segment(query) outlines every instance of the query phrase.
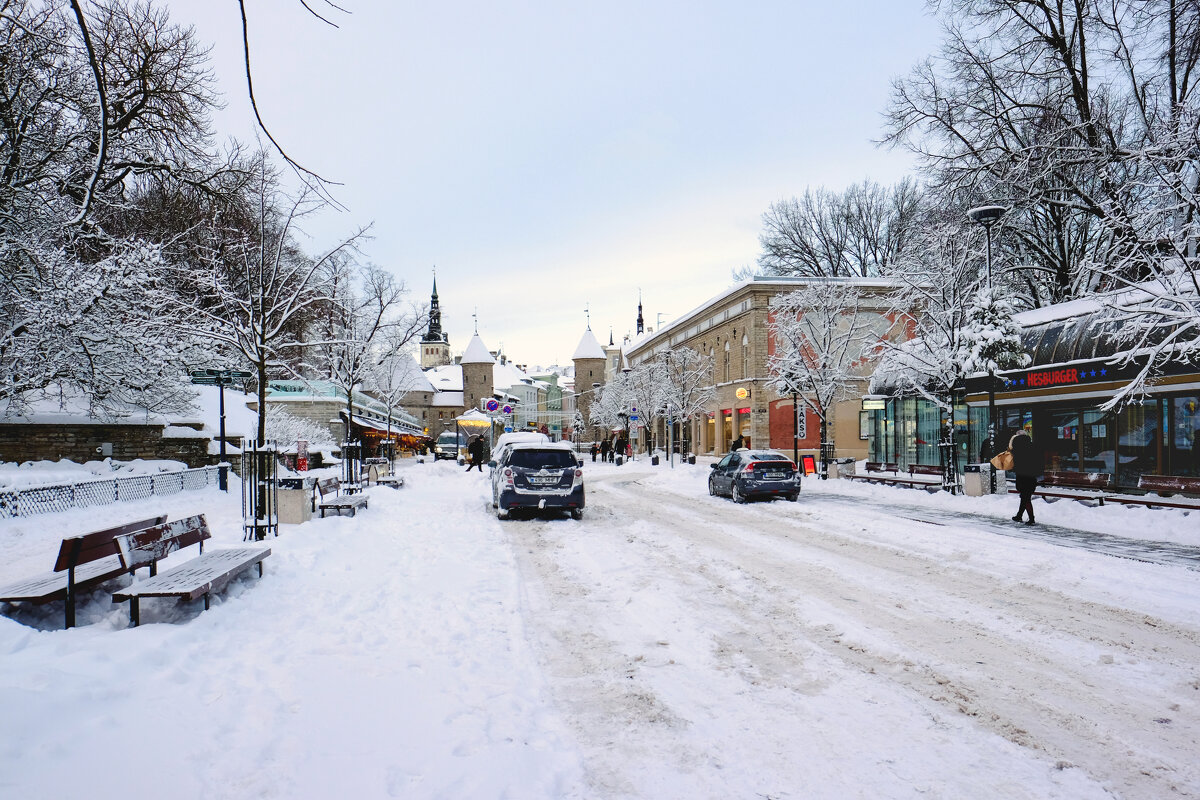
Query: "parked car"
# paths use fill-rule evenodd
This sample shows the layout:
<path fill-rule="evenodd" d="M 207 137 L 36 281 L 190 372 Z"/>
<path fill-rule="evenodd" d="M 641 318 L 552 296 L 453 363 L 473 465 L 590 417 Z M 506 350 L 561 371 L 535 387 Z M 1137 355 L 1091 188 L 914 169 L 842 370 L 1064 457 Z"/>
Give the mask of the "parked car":
<path fill-rule="evenodd" d="M 500 519 L 507 519 L 514 509 L 557 509 L 569 512 L 574 519 L 581 519 L 585 505 L 584 477 L 581 465 L 569 444 L 561 443 L 516 442 L 507 446 L 500 459 L 488 462 L 493 468 L 491 474 L 493 505 Z"/>
<path fill-rule="evenodd" d="M 441 459 L 460 460 L 468 458 L 467 450 L 468 442 L 466 434 L 449 431 L 440 434 L 433 449 L 435 461 Z"/>
<path fill-rule="evenodd" d="M 743 449 L 728 454 L 711 467 L 708 485 L 710 495 L 727 495 L 739 504 L 760 497 L 785 497 L 791 501 L 797 501 L 801 486 L 801 480 L 795 463 L 785 455 L 773 451 Z"/>
<path fill-rule="evenodd" d="M 549 436 L 538 432 L 518 431 L 500 435 L 496 440 L 492 449 L 492 459 L 498 463 L 506 456 L 511 446 L 518 443 L 550 444 Z"/>

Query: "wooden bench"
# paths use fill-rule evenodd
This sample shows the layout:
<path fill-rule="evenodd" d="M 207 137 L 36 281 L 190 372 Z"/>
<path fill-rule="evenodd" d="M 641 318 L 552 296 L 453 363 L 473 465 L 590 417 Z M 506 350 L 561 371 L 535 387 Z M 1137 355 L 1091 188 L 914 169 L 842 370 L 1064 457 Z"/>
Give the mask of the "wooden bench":
<path fill-rule="evenodd" d="M 385 486 L 395 489 L 399 489 L 405 485 L 405 481 L 404 477 L 395 475 L 389 475 L 378 478 L 376 482 L 378 485 Z"/>
<path fill-rule="evenodd" d="M 367 508 L 368 504 L 367 496 L 361 493 L 351 494 L 340 494 L 340 483 L 339 478 L 331 477 L 318 480 L 316 487 L 317 491 L 320 495 L 320 501 L 317 506 L 320 511 L 320 515 L 323 519 L 327 510 L 336 510 L 340 517 L 342 510 L 350 510 L 351 516 L 355 516 L 358 508 Z M 331 494 L 335 497 L 327 500 L 326 496 Z"/>
<path fill-rule="evenodd" d="M 125 560 L 132 565 L 153 564 L 170 553 L 194 544 L 200 547 L 200 556 L 160 574 L 155 574 L 113 594 L 113 602 L 130 601 L 130 618 L 133 626 L 140 625 L 140 599 L 144 597 L 174 597 L 191 601 L 203 595 L 205 609 L 209 609 L 211 593 L 220 591 L 236 576 L 257 563 L 259 576 L 263 575 L 263 560 L 272 553 L 268 547 L 248 547 L 203 551 L 203 542 L 212 535 L 202 514 L 121 536 L 118 541 Z"/>
<path fill-rule="evenodd" d="M 916 477 L 921 476 L 935 475 L 940 477 L 943 473 L 942 468 L 937 465 L 912 464 L 908 469 L 909 477 L 901 477 L 898 463 L 892 462 L 873 462 L 867 461 L 866 466 L 867 473 L 847 476 L 852 480 L 861 480 L 871 483 L 908 486 L 912 488 L 941 489 L 941 480 L 932 481 L 925 477 Z M 892 473 L 884 476 L 883 472 Z"/>
<path fill-rule="evenodd" d="M 1033 495 L 1049 498 L 1063 498 L 1084 501 L 1094 501 L 1103 506 L 1110 493 L 1112 478 L 1111 473 L 1092 473 L 1072 471 L 1045 471 Z M 1009 493 L 1017 493 L 1015 486 L 1009 489 Z"/>
<path fill-rule="evenodd" d="M 1106 500 L 1122 504 L 1166 507 L 1200 511 L 1200 477 L 1147 475 L 1141 475 L 1139 480 L 1137 489 L 1155 494 L 1136 495 L 1120 494 L 1109 495 Z M 1178 496 L 1178 495 L 1196 495 L 1196 497 Z"/>
<path fill-rule="evenodd" d="M 0 588 L 0 602 L 31 602 L 38 604 L 60 599 L 65 599 L 65 627 L 75 627 L 76 605 L 78 592 L 130 572 L 141 566 L 149 566 L 152 572 L 156 569 L 156 561 L 152 559 L 130 563 L 125 560 L 118 537 L 149 529 L 166 522 L 167 516 L 163 516 L 129 523 L 100 531 L 63 538 L 52 573 L 25 580 Z"/>

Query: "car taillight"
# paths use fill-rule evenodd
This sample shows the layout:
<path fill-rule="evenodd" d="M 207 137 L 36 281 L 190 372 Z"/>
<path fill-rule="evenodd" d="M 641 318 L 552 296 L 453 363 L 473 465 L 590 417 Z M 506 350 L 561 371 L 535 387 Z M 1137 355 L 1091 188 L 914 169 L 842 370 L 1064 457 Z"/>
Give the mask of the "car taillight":
<path fill-rule="evenodd" d="M 755 471 L 757 464 L 755 463 L 750 463 L 744 468 L 744 472 L 751 473 Z"/>

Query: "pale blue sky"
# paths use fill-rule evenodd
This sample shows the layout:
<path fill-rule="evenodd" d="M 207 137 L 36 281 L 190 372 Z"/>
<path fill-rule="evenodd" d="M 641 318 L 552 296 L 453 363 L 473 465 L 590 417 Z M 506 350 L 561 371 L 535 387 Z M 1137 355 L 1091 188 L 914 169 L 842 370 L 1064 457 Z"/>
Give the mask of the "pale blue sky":
<path fill-rule="evenodd" d="M 344 0 L 352 15 L 330 12 L 341 28 L 332 29 L 307 14 L 297 0 L 257 0 L 250 4 L 256 91 L 271 130 L 301 163 L 344 185 L 334 192 L 350 213 L 330 213 L 309 227 L 314 252 L 363 222 L 375 221 L 374 239 L 365 246 L 369 259 L 402 275 L 417 298 L 427 299 L 435 263 L 446 328 L 455 353 L 466 347 L 476 307 L 483 341 L 525 364 L 567 361 L 584 329 L 587 304 L 598 339 L 632 331 L 640 286 L 648 325 L 684 313 L 731 284 L 731 270 L 756 262 L 761 214 L 771 202 L 822 184 L 836 189 L 866 178 L 892 183 L 912 168 L 907 154 L 875 148 L 890 83 L 935 49 L 938 31 L 919 0 L 863 2 L 614 2 L 584 6 L 568 2 L 411 2 Z M 229 107 L 217 119 L 222 132 L 248 139 L 253 131 L 241 73 L 237 8 L 210 0 L 170 0 L 174 19 L 194 24 L 202 40 L 214 43 L 214 66 Z"/>

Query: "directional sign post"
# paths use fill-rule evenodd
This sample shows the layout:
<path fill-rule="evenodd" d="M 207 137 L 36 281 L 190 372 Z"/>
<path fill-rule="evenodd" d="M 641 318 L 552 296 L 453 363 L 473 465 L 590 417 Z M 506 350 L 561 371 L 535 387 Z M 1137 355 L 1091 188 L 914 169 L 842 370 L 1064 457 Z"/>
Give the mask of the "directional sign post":
<path fill-rule="evenodd" d="M 252 373 L 246 371 L 228 370 L 203 369 L 190 371 L 191 383 L 198 385 L 215 385 L 219 387 L 219 411 L 220 415 L 219 430 L 219 490 L 228 492 L 225 425 L 224 387 L 231 384 L 237 379 L 247 379 L 252 377 Z"/>

